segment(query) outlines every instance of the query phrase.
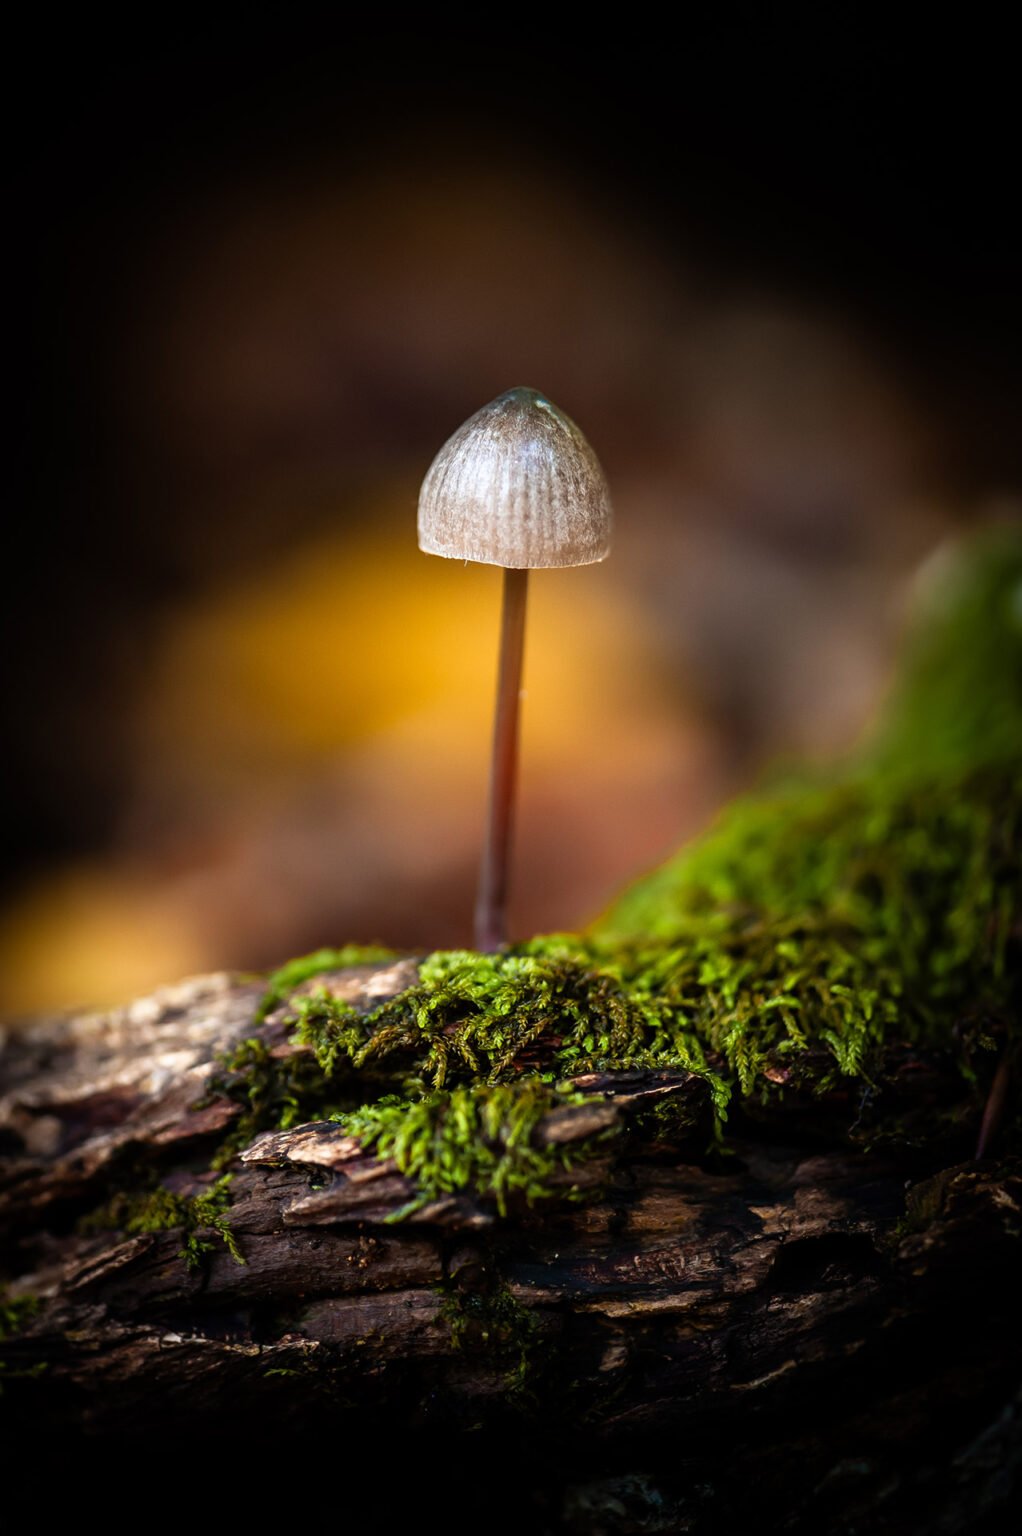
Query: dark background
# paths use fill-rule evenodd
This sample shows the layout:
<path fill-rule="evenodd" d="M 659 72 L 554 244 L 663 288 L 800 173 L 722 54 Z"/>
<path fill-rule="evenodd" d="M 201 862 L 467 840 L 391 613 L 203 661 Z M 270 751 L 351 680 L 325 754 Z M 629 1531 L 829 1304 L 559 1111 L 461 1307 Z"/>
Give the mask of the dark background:
<path fill-rule="evenodd" d="M 563 652 L 563 696 L 579 700 L 575 755 L 535 707 L 515 930 L 576 924 L 779 754 L 825 755 L 851 744 L 883 694 L 913 573 L 934 549 L 976 523 L 1018 514 L 1020 483 L 1016 80 L 1007 40 L 975 24 L 898 34 L 854 14 L 826 25 L 681 23 L 681 41 L 667 44 L 650 22 L 622 37 L 571 13 L 505 12 L 486 23 L 391 25 L 328 36 L 284 26 L 189 27 L 136 41 L 123 29 L 28 40 L 11 62 L 7 208 L 15 406 L 6 593 L 7 857 L 0 953 L 12 1009 L 112 996 L 196 966 L 269 964 L 291 951 L 355 937 L 426 946 L 467 941 L 488 699 L 429 735 L 444 684 L 428 678 L 381 713 L 378 699 L 417 661 L 424 629 L 492 668 L 489 586 L 470 619 L 429 605 L 438 565 L 413 555 L 414 491 L 435 450 L 466 415 L 510 384 L 536 384 L 578 419 L 606 464 L 619 516 L 620 552 L 581 593 L 597 656 L 638 638 L 599 694 L 622 711 L 592 720 L 568 619 L 548 622 Z M 251 665 L 256 714 L 273 692 L 260 666 L 308 678 L 306 702 L 247 718 L 237 668 Z M 435 750 L 469 764 L 418 800 L 406 783 Z M 309 663 L 309 611 L 340 615 L 337 689 L 331 681 L 328 628 Z M 223 636 L 259 634 L 222 673 Z"/>

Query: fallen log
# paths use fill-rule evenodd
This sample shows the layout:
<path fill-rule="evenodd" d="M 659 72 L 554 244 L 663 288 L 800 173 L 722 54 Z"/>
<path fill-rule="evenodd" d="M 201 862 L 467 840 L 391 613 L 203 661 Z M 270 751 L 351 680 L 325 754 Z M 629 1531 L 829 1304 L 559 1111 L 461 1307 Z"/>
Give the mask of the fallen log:
<path fill-rule="evenodd" d="M 529 1516 L 542 1530 L 612 1530 L 964 1531 L 1006 1513 L 1010 1473 L 1022 1450 L 1018 1307 L 1022 1269 L 1022 1176 L 1013 1161 L 968 1161 L 954 1145 L 857 1147 L 819 1134 L 818 1113 L 739 1118 L 722 1150 L 706 1149 L 703 1079 L 677 1070 L 582 1074 L 578 1102 L 551 1112 L 535 1134 L 558 1146 L 595 1138 L 596 1154 L 565 1173 L 563 1197 L 498 1213 L 492 1201 L 468 1192 L 416 1204 L 410 1178 L 330 1120 L 259 1133 L 234 1159 L 224 1201 L 211 1200 L 210 1152 L 241 1113 L 238 1102 L 210 1093 L 222 1056 L 259 1029 L 278 1051 L 290 1050 L 280 1010 L 254 1025 L 262 988 L 221 975 L 197 979 L 106 1014 L 44 1022 L 12 1034 L 5 1049 L 0 1204 L 9 1323 L 0 1354 L 8 1449 L 42 1437 L 98 1455 L 117 1442 L 225 1434 L 252 1452 L 326 1435 L 354 1459 L 399 1444 L 408 1489 L 454 1455 L 463 1507 L 488 1500 L 490 1526 Z M 409 985 L 411 960 L 326 977 L 330 988 L 363 1009 Z M 150 1173 L 177 1201 L 149 1231 L 111 1208 L 111 1194 Z M 676 1140 L 628 1138 L 629 1122 L 670 1099 L 691 1106 Z M 901 1091 L 932 1101 L 941 1066 L 918 1058 L 906 1064 Z M 376 1490 L 381 1511 L 402 1494 Z"/>

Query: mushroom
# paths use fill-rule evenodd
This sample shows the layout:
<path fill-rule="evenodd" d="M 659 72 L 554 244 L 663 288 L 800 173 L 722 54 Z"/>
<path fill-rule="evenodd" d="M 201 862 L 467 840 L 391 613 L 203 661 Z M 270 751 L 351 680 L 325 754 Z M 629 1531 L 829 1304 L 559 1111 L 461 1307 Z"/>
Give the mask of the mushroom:
<path fill-rule="evenodd" d="M 423 552 L 504 567 L 503 606 L 488 815 L 475 916 L 476 948 L 490 953 L 506 942 L 506 913 L 518 753 L 519 707 L 529 569 L 579 566 L 603 560 L 609 551 L 612 515 L 606 480 L 594 452 L 576 424 L 538 391 L 521 387 L 508 390 L 470 417 L 441 448 L 423 481 L 418 508 L 418 543 Z"/>

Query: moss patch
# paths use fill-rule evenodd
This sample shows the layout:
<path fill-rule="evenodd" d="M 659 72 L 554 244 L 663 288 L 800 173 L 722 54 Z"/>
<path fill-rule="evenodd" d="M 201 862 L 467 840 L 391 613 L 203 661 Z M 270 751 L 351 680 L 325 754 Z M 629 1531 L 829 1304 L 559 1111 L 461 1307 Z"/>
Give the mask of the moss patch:
<path fill-rule="evenodd" d="M 37 1297 L 28 1293 L 12 1295 L 4 1289 L 0 1294 L 0 1341 L 5 1341 L 15 1337 L 22 1333 L 40 1309 L 40 1303 Z"/>
<path fill-rule="evenodd" d="M 537 1075 L 547 1081 L 566 1074 L 638 1066 L 680 1066 L 706 1076 L 724 1097 L 707 1064 L 699 1040 L 660 1005 L 653 992 L 625 984 L 613 954 L 602 957 L 581 939 L 553 937 L 517 947 L 507 954 L 482 955 L 469 951 L 437 952 L 421 962 L 418 984 L 365 1016 L 324 992 L 295 1001 L 295 1043 L 311 1048 L 326 1079 L 335 1080 L 346 1071 L 404 1077 L 421 1091 L 438 1090 L 464 1083 L 502 1084 Z"/>
<path fill-rule="evenodd" d="M 29 1293 L 12 1295 L 5 1289 L 0 1289 L 0 1344 L 16 1339 L 28 1328 L 41 1307 L 39 1298 Z M 26 1364 L 16 1365 L 7 1360 L 0 1360 L 0 1397 L 4 1397 L 7 1388 L 14 1383 L 35 1380 L 48 1370 L 48 1361 L 39 1360 Z"/>
<path fill-rule="evenodd" d="M 434 1199 L 468 1190 L 493 1202 L 500 1216 L 506 1215 L 511 1200 L 532 1204 L 556 1192 L 564 1199 L 578 1198 L 579 1190 L 570 1180 L 570 1172 L 594 1153 L 615 1131 L 605 1131 L 575 1146 L 544 1145 L 536 1134 L 542 1121 L 554 1110 L 585 1101 L 582 1095 L 559 1091 L 535 1077 L 513 1085 L 459 1087 L 415 1100 L 379 1102 L 340 1117 L 346 1129 L 382 1157 L 392 1157 L 400 1170 L 418 1183 L 420 1194 L 412 1204 L 394 1215 L 396 1220 Z"/>
<path fill-rule="evenodd" d="M 225 1174 L 200 1195 L 185 1198 L 161 1185 L 144 1192 L 119 1192 L 103 1205 L 82 1219 L 78 1228 L 83 1232 L 120 1230 L 130 1235 L 181 1229 L 184 1241 L 179 1255 L 191 1270 L 200 1268 L 206 1255 L 215 1250 L 218 1242 L 227 1248 L 235 1262 L 242 1265 L 246 1262 L 228 1220 L 232 1174 Z"/>
<path fill-rule="evenodd" d="M 535 1313 L 517 1301 L 506 1284 L 500 1282 L 480 1290 L 465 1290 L 449 1285 L 441 1289 L 441 1314 L 450 1329 L 455 1347 L 469 1354 L 481 1356 L 502 1370 L 505 1389 L 510 1400 L 526 1407 L 534 1398 L 529 1389 L 539 1371 L 540 1322 Z"/>
<path fill-rule="evenodd" d="M 967 1006 L 1009 1020 L 1019 999 L 1019 928 L 1022 912 L 1022 537 L 1006 529 L 981 542 L 968 559 L 949 564 L 926 596 L 924 621 L 909 640 L 906 666 L 893 691 L 889 717 L 863 752 L 827 780 L 788 783 L 728 807 L 710 833 L 627 892 L 589 931 L 594 944 L 615 954 L 627 979 L 686 1010 L 704 1049 L 721 1053 L 742 1094 L 771 1090 L 770 1065 L 782 1056 L 793 1062 L 812 1045 L 824 1046 L 832 1065 L 816 1070 L 821 1090 L 837 1075 L 868 1076 L 891 1040 L 953 1050 L 953 1029 Z"/>
<path fill-rule="evenodd" d="M 830 1065 L 813 1065 L 822 1091 L 838 1076 L 870 1076 L 891 1039 L 932 1047 L 950 1047 L 953 1025 L 967 1006 L 1007 1013 L 1018 984 L 1009 953 L 1019 916 L 1022 781 L 1013 775 L 985 769 L 953 783 L 898 788 L 870 780 L 769 796 L 733 807 L 711 836 L 626 896 L 594 929 L 594 942 L 612 948 L 630 984 L 652 992 L 683 1019 L 707 1052 L 720 1054 L 741 1093 L 770 1092 L 780 1063 L 794 1064 L 814 1046 L 824 1047 Z"/>

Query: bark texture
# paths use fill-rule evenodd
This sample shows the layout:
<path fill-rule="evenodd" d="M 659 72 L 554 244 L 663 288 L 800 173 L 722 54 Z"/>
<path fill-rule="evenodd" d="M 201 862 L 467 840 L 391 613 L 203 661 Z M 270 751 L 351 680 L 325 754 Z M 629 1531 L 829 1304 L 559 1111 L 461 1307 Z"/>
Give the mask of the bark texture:
<path fill-rule="evenodd" d="M 97 1451 L 125 1439 L 166 1444 L 215 1432 L 246 1451 L 343 1443 L 346 1462 L 381 1453 L 403 1470 L 375 1495 L 382 1511 L 438 1477 L 465 1512 L 485 1512 L 492 1530 L 528 1518 L 534 1531 L 997 1531 L 1010 1520 L 1012 1473 L 1022 1455 L 1018 1304 L 1022 1274 L 1022 1179 L 1011 1160 L 962 1161 L 940 1146 L 859 1150 L 821 1126 L 821 1106 L 737 1124 L 723 1156 L 704 1156 L 705 1140 L 656 1147 L 623 1139 L 584 1167 L 589 1199 L 513 1211 L 505 1218 L 469 1195 L 445 1198 L 392 1223 L 415 1191 L 393 1163 L 367 1154 L 330 1122 L 261 1134 L 236 1161 L 228 1217 L 243 1265 L 212 1230 L 197 1268 L 182 1261 L 182 1231 L 88 1230 L 81 1219 L 145 1168 L 187 1197 L 209 1190 L 208 1157 L 240 1109 L 206 1093 L 216 1055 L 251 1035 L 261 987 L 214 975 L 170 988 L 114 1013 L 46 1022 L 12 1034 L 4 1054 L 0 1212 L 8 1299 L 32 1296 L 0 1350 L 8 1447 L 56 1435 Z M 544 1122 L 538 1135 L 559 1144 L 614 1126 L 672 1095 L 698 1100 L 704 1085 L 680 1072 L 585 1078 L 591 1099 Z M 365 1007 L 409 984 L 411 961 L 332 976 L 335 988 Z M 908 1059 L 902 1074 L 906 1102 L 949 1091 L 938 1064 Z M 276 1051 L 291 1050 L 279 1017 L 263 1026 Z"/>

